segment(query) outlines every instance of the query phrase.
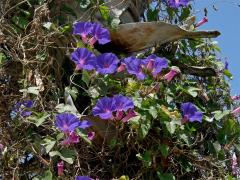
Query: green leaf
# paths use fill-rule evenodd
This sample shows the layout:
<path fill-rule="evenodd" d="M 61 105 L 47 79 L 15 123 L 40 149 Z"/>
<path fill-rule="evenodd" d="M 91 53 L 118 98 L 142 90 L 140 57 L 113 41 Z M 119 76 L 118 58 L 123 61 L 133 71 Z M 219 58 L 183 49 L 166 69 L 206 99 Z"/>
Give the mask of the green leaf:
<path fill-rule="evenodd" d="M 42 144 L 45 148 L 47 153 L 49 153 L 56 143 L 56 140 L 50 137 L 48 137 L 44 139 Z"/>
<path fill-rule="evenodd" d="M 87 142 L 87 143 L 92 144 L 92 142 L 88 139 L 88 135 L 82 132 L 78 129 L 77 128 L 77 133 L 81 138 Z"/>
<path fill-rule="evenodd" d="M 0 68 L 3 64 L 4 66 L 4 62 L 5 63 L 7 59 L 4 53 L 0 53 Z"/>
<path fill-rule="evenodd" d="M 113 18 L 111 22 L 111 28 L 113 29 L 117 29 L 120 22 L 120 19 L 118 18 Z"/>
<path fill-rule="evenodd" d="M 76 109 L 72 106 L 70 105 L 66 105 L 62 103 L 60 104 L 59 104 L 55 107 L 58 112 L 58 113 L 69 112 L 73 113 L 74 115 L 76 113 Z"/>
<path fill-rule="evenodd" d="M 100 5 L 99 8 L 99 10 L 104 20 L 108 20 L 110 17 L 110 12 L 109 7 L 102 5 Z"/>
<path fill-rule="evenodd" d="M 190 144 L 188 136 L 185 134 L 180 134 L 180 139 L 182 139 L 189 147 Z"/>
<path fill-rule="evenodd" d="M 213 144 L 214 148 L 217 153 L 221 150 L 221 146 L 219 142 L 217 141 L 216 140 Z"/>
<path fill-rule="evenodd" d="M 194 97 L 197 97 L 198 93 L 197 91 L 201 90 L 198 88 L 193 87 L 189 87 L 187 90 L 190 95 Z"/>
<path fill-rule="evenodd" d="M 139 160 L 143 161 L 144 165 L 144 166 L 149 167 L 151 166 L 152 162 L 152 152 L 150 151 L 145 151 L 143 155 L 139 154 L 141 153 L 136 154 L 136 156 Z"/>
<path fill-rule="evenodd" d="M 77 0 L 77 1 L 82 9 L 86 9 L 91 3 L 91 1 L 89 0 Z"/>
<path fill-rule="evenodd" d="M 63 160 L 70 164 L 73 164 L 75 155 L 75 152 L 73 150 L 67 149 L 63 149 L 61 152 L 57 151 L 51 151 L 49 154 L 49 156 L 54 157 L 54 156 L 58 156 Z"/>
<path fill-rule="evenodd" d="M 50 115 L 45 112 L 41 113 L 38 113 L 37 116 L 32 116 L 28 117 L 28 120 L 32 122 L 33 123 L 38 127 L 41 125 L 42 125 L 43 121 L 44 123 L 49 116 L 50 118 Z"/>
<path fill-rule="evenodd" d="M 161 154 L 166 158 L 168 156 L 169 152 L 169 147 L 167 145 L 163 144 L 161 144 L 159 148 L 160 148 Z"/>
<path fill-rule="evenodd" d="M 156 108 L 157 107 L 151 106 L 149 110 L 149 112 L 152 116 L 153 118 L 157 118 L 158 114 L 158 112 Z"/>
<path fill-rule="evenodd" d="M 52 180 L 53 178 L 52 172 L 49 170 L 45 171 L 41 176 L 34 177 L 33 180 Z"/>
<path fill-rule="evenodd" d="M 139 135 L 141 139 L 145 138 L 149 131 L 151 127 L 151 123 L 150 118 L 145 117 L 147 116 L 142 116 L 140 122 Z"/>
<path fill-rule="evenodd" d="M 32 87 L 28 87 L 27 89 L 23 89 L 19 90 L 20 92 L 28 94 L 29 92 L 29 94 L 33 94 L 38 95 L 39 93 L 39 87 L 34 87 L 36 86 Z"/>
<path fill-rule="evenodd" d="M 90 78 L 89 73 L 87 71 L 83 70 L 82 73 L 82 81 L 85 82 L 88 87 L 90 80 Z"/>
<path fill-rule="evenodd" d="M 233 79 L 233 75 L 231 74 L 229 70 L 225 69 L 224 71 L 224 75 L 228 77 L 228 78 L 232 80 Z"/>
<path fill-rule="evenodd" d="M 77 18 L 77 16 L 74 10 L 70 7 L 65 4 L 63 4 L 61 8 L 62 11 Z"/>
<path fill-rule="evenodd" d="M 151 10 L 153 9 L 148 9 L 147 12 L 147 17 L 148 21 L 157 21 L 158 20 L 158 16 L 159 10 L 157 9 Z"/>
<path fill-rule="evenodd" d="M 76 87 L 71 87 L 73 88 L 67 87 L 65 87 L 65 92 L 71 95 L 71 96 L 74 100 L 75 101 L 77 97 L 78 93 L 78 91 Z"/>
<path fill-rule="evenodd" d="M 159 179 L 162 180 L 175 180 L 176 179 L 174 175 L 169 173 L 160 173 L 158 170 L 157 174 Z"/>
<path fill-rule="evenodd" d="M 229 110 L 224 110 L 226 111 L 221 112 L 223 111 L 217 111 L 211 112 L 214 114 L 214 118 L 217 120 L 220 120 L 225 116 L 229 114 L 230 114 L 231 111 Z"/>
<path fill-rule="evenodd" d="M 168 130 L 170 134 L 174 134 L 174 133 L 176 129 L 176 125 L 177 125 L 175 121 L 171 121 L 169 122 L 165 122 L 165 124 L 167 128 L 167 130 Z"/>
<path fill-rule="evenodd" d="M 18 16 L 14 16 L 12 19 L 12 20 L 16 25 L 22 29 L 25 29 L 27 26 L 29 22 L 25 17 Z"/>

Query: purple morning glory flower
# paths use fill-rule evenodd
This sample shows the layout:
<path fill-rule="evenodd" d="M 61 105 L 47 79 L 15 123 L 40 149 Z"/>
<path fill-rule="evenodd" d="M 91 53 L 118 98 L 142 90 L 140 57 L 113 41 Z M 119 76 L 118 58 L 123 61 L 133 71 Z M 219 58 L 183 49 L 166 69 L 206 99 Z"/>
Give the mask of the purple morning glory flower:
<path fill-rule="evenodd" d="M 97 71 L 98 72 L 101 74 L 112 74 L 116 72 L 117 68 L 117 67 L 119 60 L 116 55 L 115 55 L 112 53 L 105 53 L 97 57 L 96 61 L 94 62 L 93 63 L 93 64 Z"/>
<path fill-rule="evenodd" d="M 76 69 L 79 70 L 83 69 L 86 70 L 93 70 L 94 68 L 92 64 L 91 66 L 91 61 L 95 61 L 96 59 L 95 55 L 91 52 L 87 50 L 89 49 L 83 48 L 77 48 L 71 55 L 71 56 L 72 61 L 76 64 Z"/>
<path fill-rule="evenodd" d="M 146 66 L 147 64 L 147 69 L 151 71 L 151 72 L 154 77 L 158 76 L 156 75 L 161 72 L 163 68 L 167 68 L 168 67 L 168 63 L 166 58 L 161 58 L 156 56 L 156 55 L 153 54 L 149 56 L 143 61 Z"/>
<path fill-rule="evenodd" d="M 75 180 L 94 180 L 88 176 L 77 176 L 76 175 Z"/>
<path fill-rule="evenodd" d="M 194 104 L 193 104 L 189 102 L 185 103 L 183 103 L 181 104 L 181 108 L 183 116 L 183 118 L 182 122 L 184 123 L 188 121 L 193 122 L 195 121 L 202 122 L 203 115 L 202 112 L 198 111 Z"/>
<path fill-rule="evenodd" d="M 92 111 L 94 116 L 98 116 L 102 119 L 111 119 L 113 116 L 112 112 L 113 113 L 116 109 L 115 100 L 112 98 L 106 97 L 102 97 L 104 98 L 99 99 L 96 104 L 96 105 L 93 109 Z"/>
<path fill-rule="evenodd" d="M 188 6 L 189 0 L 168 0 L 168 3 L 171 8 L 179 8 L 180 6 L 184 6 L 184 7 Z"/>
<path fill-rule="evenodd" d="M 122 95 L 115 95 L 113 98 L 115 102 L 116 110 L 119 111 L 125 111 L 125 112 L 129 110 L 129 109 L 133 109 L 134 108 L 134 104 L 132 100 L 128 97 L 126 97 Z"/>
<path fill-rule="evenodd" d="M 144 64 L 142 60 L 138 59 L 135 57 L 127 57 L 129 58 L 125 58 L 123 62 L 126 66 L 126 68 L 129 74 L 131 74 L 136 75 L 136 76 L 138 80 L 142 80 L 145 79 L 146 75 L 143 72 L 143 66 Z"/>
<path fill-rule="evenodd" d="M 78 22 L 74 24 L 73 27 L 73 34 L 78 35 L 80 35 L 81 36 L 83 41 L 86 43 L 88 42 L 87 36 L 91 33 L 92 27 L 92 23 L 88 22 Z"/>
<path fill-rule="evenodd" d="M 99 44 L 105 44 L 109 42 L 110 42 L 110 34 L 108 30 L 104 28 L 99 24 L 97 23 L 93 23 L 92 26 L 91 32 L 92 38 L 90 40 L 90 44 L 93 45 L 97 40 Z"/>
<path fill-rule="evenodd" d="M 94 43 L 98 41 L 99 44 L 105 44 L 109 42 L 110 42 L 110 34 L 108 30 L 109 29 L 104 28 L 99 24 L 98 23 L 84 22 L 78 22 L 73 25 L 73 34 L 78 35 L 80 35 L 82 39 L 85 43 L 88 43 L 93 46 Z"/>
<path fill-rule="evenodd" d="M 14 105 L 12 112 L 10 113 L 12 114 L 16 114 L 14 115 L 21 114 L 19 115 L 23 117 L 27 117 L 30 116 L 32 113 L 32 111 L 29 111 L 25 109 L 29 109 L 33 108 L 33 101 L 31 100 L 24 100 L 26 101 L 18 102 Z"/>
<path fill-rule="evenodd" d="M 56 119 L 55 124 L 58 129 L 66 133 L 71 132 L 73 132 L 76 128 L 80 128 L 84 129 L 91 126 L 91 123 L 88 121 L 80 121 L 75 115 L 68 113 L 61 113 L 56 115 Z"/>

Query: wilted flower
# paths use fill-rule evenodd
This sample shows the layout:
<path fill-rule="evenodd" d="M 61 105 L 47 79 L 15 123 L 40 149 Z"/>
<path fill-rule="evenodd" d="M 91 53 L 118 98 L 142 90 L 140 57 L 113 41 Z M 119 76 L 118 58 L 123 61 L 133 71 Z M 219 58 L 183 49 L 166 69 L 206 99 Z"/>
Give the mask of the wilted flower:
<path fill-rule="evenodd" d="M 62 176 L 64 173 L 63 174 L 64 170 L 64 163 L 65 162 L 61 161 L 57 163 L 58 176 Z"/>
<path fill-rule="evenodd" d="M 76 175 L 75 180 L 94 180 L 88 176 L 77 176 Z"/>
<path fill-rule="evenodd" d="M 171 8 L 177 8 L 181 6 L 182 6 L 186 7 L 188 4 L 189 0 L 168 0 L 168 3 Z"/>
<path fill-rule="evenodd" d="M 234 116 L 237 116 L 240 112 L 240 107 L 239 107 L 235 109 L 231 112 Z"/>
<path fill-rule="evenodd" d="M 102 119 L 109 119 L 113 118 L 113 114 L 112 114 L 116 109 L 115 100 L 114 100 L 111 98 L 108 97 L 104 97 L 98 100 L 96 105 L 93 109 L 92 111 L 94 116 L 98 116 Z"/>
<path fill-rule="evenodd" d="M 98 23 L 82 22 L 78 22 L 73 25 L 73 34 L 76 34 L 81 36 L 82 40 L 86 43 L 88 43 L 93 46 L 93 45 L 97 40 L 99 44 L 105 44 L 109 42 L 110 42 L 110 34 L 108 30 L 104 28 L 99 24 Z"/>
<path fill-rule="evenodd" d="M 65 138 L 61 143 L 63 145 L 67 146 L 73 144 L 75 144 L 79 142 L 79 136 L 73 131 L 74 132 L 69 132 L 71 133 L 67 134 L 66 140 Z"/>
<path fill-rule="evenodd" d="M 94 61 L 96 61 L 96 57 L 95 56 L 92 52 L 88 51 L 88 49 L 84 48 L 77 48 L 71 55 L 72 62 L 73 61 L 76 65 L 76 69 L 79 70 L 83 69 L 86 70 L 90 70 L 94 69 L 94 66 L 89 62 Z"/>
<path fill-rule="evenodd" d="M 167 68 L 168 67 L 168 63 L 166 59 L 167 58 L 161 58 L 156 56 L 156 55 L 153 54 L 149 56 L 146 58 L 147 59 L 143 61 L 147 68 L 152 74 L 155 78 L 157 75 L 157 74 L 161 72 L 163 68 Z"/>
<path fill-rule="evenodd" d="M 132 118 L 138 115 L 136 113 L 134 110 L 130 110 L 127 114 L 122 120 L 123 122 L 127 122 Z"/>
<path fill-rule="evenodd" d="M 117 68 L 117 72 L 121 72 L 125 70 L 126 68 L 126 64 L 125 63 L 121 63 L 121 65 Z"/>
<path fill-rule="evenodd" d="M 165 75 L 164 78 L 166 80 L 169 82 L 170 81 L 179 73 L 180 73 L 180 69 L 178 67 L 174 66 L 172 66 L 170 72 Z"/>
<path fill-rule="evenodd" d="M 232 154 L 231 164 L 232 172 L 232 173 L 235 177 L 236 176 L 238 175 L 238 171 L 237 164 L 238 166 L 237 159 L 235 152 Z"/>
<path fill-rule="evenodd" d="M 123 62 L 126 66 L 126 68 L 129 74 L 131 74 L 136 75 L 136 76 L 138 80 L 142 80 L 145 79 L 146 75 L 143 72 L 143 66 L 144 64 L 142 60 L 138 59 L 135 57 L 127 57 L 129 58 L 125 58 Z"/>
<path fill-rule="evenodd" d="M 88 133 L 88 138 L 91 142 L 93 140 L 95 136 L 95 132 L 93 131 L 89 132 Z"/>
<path fill-rule="evenodd" d="M 117 68 L 117 67 L 119 60 L 116 55 L 115 55 L 112 53 L 105 53 L 97 57 L 96 61 L 93 62 L 93 64 L 97 71 L 98 72 L 101 74 L 112 74 L 116 72 Z"/>
<path fill-rule="evenodd" d="M 208 22 L 208 18 L 206 17 L 203 18 L 203 19 L 198 22 L 195 26 L 196 27 L 198 27 L 202 25 L 207 22 Z"/>
<path fill-rule="evenodd" d="M 80 128 L 84 129 L 90 127 L 91 125 L 92 124 L 88 121 L 84 120 L 85 121 L 80 121 L 76 116 L 70 113 L 61 113 L 63 114 L 58 114 L 56 115 L 56 119 L 55 124 L 57 128 L 65 133 L 69 133 L 74 131 L 76 128 Z"/>
<path fill-rule="evenodd" d="M 240 100 L 240 95 L 235 95 L 237 96 L 231 96 L 231 98 L 233 101 L 236 100 Z"/>
<path fill-rule="evenodd" d="M 32 113 L 32 111 L 28 111 L 27 109 L 29 109 L 33 108 L 33 101 L 31 100 L 26 100 L 22 102 L 17 102 L 14 106 L 12 111 L 11 114 L 15 114 L 15 115 L 19 114 L 20 116 L 25 117 L 30 116 Z"/>
<path fill-rule="evenodd" d="M 182 122 L 183 124 L 189 121 L 192 122 L 196 121 L 201 122 L 202 122 L 203 115 L 202 112 L 198 111 L 197 110 L 197 109 L 194 104 L 193 104 L 189 102 L 185 103 L 182 103 L 181 106 L 182 113 L 183 117 Z"/>
<path fill-rule="evenodd" d="M 4 148 L 4 146 L 1 142 L 0 144 L 0 150 L 1 152 Z"/>

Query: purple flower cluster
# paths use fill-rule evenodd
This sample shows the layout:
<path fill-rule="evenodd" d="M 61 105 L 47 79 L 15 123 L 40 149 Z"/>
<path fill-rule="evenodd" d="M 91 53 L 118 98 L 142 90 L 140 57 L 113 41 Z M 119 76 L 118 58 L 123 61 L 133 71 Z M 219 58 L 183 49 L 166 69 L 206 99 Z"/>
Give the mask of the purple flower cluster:
<path fill-rule="evenodd" d="M 89 43 L 92 46 L 98 41 L 99 44 L 105 44 L 109 42 L 110 42 L 110 35 L 109 31 L 105 28 L 103 28 L 100 24 L 96 23 L 86 22 L 78 22 L 73 25 L 73 34 L 78 35 L 80 35 L 82 39 L 85 43 Z"/>
<path fill-rule="evenodd" d="M 111 98 L 109 97 L 104 97 L 98 100 L 95 107 L 94 107 L 92 111 L 94 116 L 98 116 L 102 119 L 111 119 L 122 120 L 123 122 L 127 122 L 130 118 L 135 116 L 136 115 L 134 111 L 133 112 L 134 106 L 134 104 L 132 100 L 128 97 L 126 97 L 122 95 L 116 95 Z"/>
<path fill-rule="evenodd" d="M 168 0 L 168 5 L 172 8 L 179 8 L 181 6 L 185 7 L 188 6 L 189 0 Z"/>
<path fill-rule="evenodd" d="M 126 69 L 128 73 L 136 76 L 138 80 L 142 80 L 146 78 L 146 74 L 144 73 L 144 69 L 145 70 L 149 71 L 152 75 L 154 77 L 156 77 L 162 70 L 163 69 L 168 67 L 168 64 L 167 59 L 158 57 L 156 55 L 152 54 L 145 59 L 139 59 L 135 57 L 129 57 L 125 58 L 118 69 L 118 72 L 120 72 Z"/>
<path fill-rule="evenodd" d="M 203 114 L 202 112 L 198 111 L 194 104 L 193 104 L 189 102 L 185 103 L 183 103 L 181 104 L 182 116 L 183 114 L 182 124 L 184 124 L 189 121 L 192 122 L 196 121 L 201 123 L 202 122 Z"/>
<path fill-rule="evenodd" d="M 26 101 L 18 102 L 16 103 L 13 108 L 11 114 L 12 117 L 13 115 L 13 118 L 17 116 L 18 115 L 20 115 L 22 117 L 27 117 L 31 115 L 32 113 L 33 112 L 29 110 L 32 108 L 33 108 L 33 101 L 31 100 L 24 100 Z"/>
<path fill-rule="evenodd" d="M 85 129 L 91 126 L 91 124 L 90 122 L 86 120 L 80 121 L 75 115 L 68 113 L 60 113 L 62 114 L 57 114 L 56 117 L 55 126 L 61 131 L 63 131 L 66 136 L 66 139 L 61 143 L 64 145 L 68 145 L 72 144 L 77 143 L 79 142 L 79 138 L 77 134 L 75 133 L 75 129 L 79 128 L 84 129 Z"/>
<path fill-rule="evenodd" d="M 92 52 L 85 48 L 77 48 L 71 55 L 72 62 L 73 61 L 76 65 L 76 69 L 79 70 L 85 70 L 89 71 L 92 70 L 96 70 L 98 73 L 103 75 L 108 74 L 112 74 L 116 72 L 121 72 L 125 70 L 126 69 L 129 74 L 134 75 L 136 76 L 138 80 L 142 80 L 146 78 L 146 74 L 144 73 L 144 69 L 148 71 L 153 75 L 151 76 L 156 77 L 162 70 L 163 69 L 168 67 L 168 63 L 166 58 L 162 58 L 158 57 L 154 54 L 149 56 L 145 59 L 139 59 L 133 56 L 125 58 L 121 63 L 122 64 L 118 67 L 119 62 L 120 62 L 118 58 L 115 54 L 111 53 L 104 53 L 96 57 Z"/>
<path fill-rule="evenodd" d="M 111 53 L 105 53 L 100 55 L 96 57 L 93 53 L 89 51 L 85 48 L 77 48 L 71 55 L 72 62 L 73 61 L 76 65 L 76 69 L 79 70 L 94 70 L 94 69 L 100 74 L 104 74 L 102 75 L 108 74 L 112 74 L 116 72 L 119 61 L 118 57 L 115 54 Z"/>

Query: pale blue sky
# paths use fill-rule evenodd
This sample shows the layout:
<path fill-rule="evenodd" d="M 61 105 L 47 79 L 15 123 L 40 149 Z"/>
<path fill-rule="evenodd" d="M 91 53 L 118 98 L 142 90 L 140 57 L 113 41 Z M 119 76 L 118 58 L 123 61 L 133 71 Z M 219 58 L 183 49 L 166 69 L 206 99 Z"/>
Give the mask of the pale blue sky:
<path fill-rule="evenodd" d="M 199 29 L 206 30 L 219 30 L 222 35 L 217 38 L 218 44 L 222 51 L 221 52 L 220 56 L 222 59 L 227 58 L 229 65 L 229 69 L 235 78 L 230 82 L 232 91 L 231 91 L 233 95 L 240 94 L 240 44 L 239 46 L 240 40 L 240 8 L 238 4 L 240 5 L 240 0 L 196 0 L 193 4 L 197 11 L 196 16 L 199 21 L 204 15 L 204 10 L 205 6 L 208 10 L 208 16 L 209 22 L 200 27 Z M 213 8 L 213 4 L 218 9 L 216 12 Z"/>

